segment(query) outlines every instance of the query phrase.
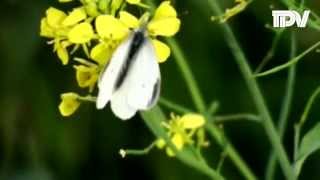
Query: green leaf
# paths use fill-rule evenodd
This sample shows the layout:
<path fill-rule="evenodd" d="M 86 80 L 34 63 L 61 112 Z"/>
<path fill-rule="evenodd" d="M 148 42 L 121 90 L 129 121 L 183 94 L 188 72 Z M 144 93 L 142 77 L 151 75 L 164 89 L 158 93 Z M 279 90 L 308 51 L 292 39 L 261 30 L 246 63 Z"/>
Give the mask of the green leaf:
<path fill-rule="evenodd" d="M 299 149 L 298 154 L 298 158 L 296 162 L 295 163 L 295 168 L 297 175 L 300 174 L 301 169 L 303 164 L 308 157 L 316 151 L 320 149 L 320 123 L 316 124 L 311 130 L 309 130 L 302 139 Z"/>
<path fill-rule="evenodd" d="M 155 106 L 154 108 L 148 111 L 142 112 L 141 111 L 141 115 L 144 121 L 149 128 L 152 132 L 157 138 L 163 138 L 171 149 L 175 152 L 177 158 L 182 162 L 191 167 L 196 169 L 212 178 L 213 179 L 223 179 L 223 177 L 214 170 L 209 167 L 206 163 L 202 161 L 198 158 L 190 147 L 186 147 L 181 151 L 177 151 L 176 147 L 173 145 L 164 128 L 161 124 L 161 122 L 166 120 L 166 117 L 163 112 L 159 106 Z"/>

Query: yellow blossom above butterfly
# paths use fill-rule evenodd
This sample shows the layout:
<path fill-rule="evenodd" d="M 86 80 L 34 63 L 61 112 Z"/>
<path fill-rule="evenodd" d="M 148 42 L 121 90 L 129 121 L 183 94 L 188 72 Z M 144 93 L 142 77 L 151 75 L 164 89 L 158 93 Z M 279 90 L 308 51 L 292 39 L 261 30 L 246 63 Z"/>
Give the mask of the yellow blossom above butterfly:
<path fill-rule="evenodd" d="M 171 52 L 169 47 L 164 43 L 156 39 L 157 36 L 171 37 L 175 35 L 179 30 L 180 28 L 180 21 L 177 17 L 177 14 L 175 9 L 171 5 L 169 1 L 165 1 L 160 4 L 160 5 L 156 10 L 154 16 L 149 23 L 148 22 L 147 29 L 149 34 L 153 40 L 152 41 L 159 59 L 159 63 L 165 62 L 170 55 Z"/>

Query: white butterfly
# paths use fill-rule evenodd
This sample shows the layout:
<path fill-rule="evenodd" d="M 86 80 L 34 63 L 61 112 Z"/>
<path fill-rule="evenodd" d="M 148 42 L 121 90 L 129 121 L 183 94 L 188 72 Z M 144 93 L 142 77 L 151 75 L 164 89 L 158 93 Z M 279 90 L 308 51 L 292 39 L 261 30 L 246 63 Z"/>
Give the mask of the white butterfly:
<path fill-rule="evenodd" d="M 149 109 L 155 105 L 159 97 L 160 91 L 160 84 L 161 80 L 160 75 L 160 71 L 155 50 L 144 30 L 139 29 L 132 32 L 132 33 L 114 52 L 112 57 L 104 72 L 101 73 L 98 84 L 99 92 L 97 98 L 96 105 L 98 109 L 102 109 L 110 100 L 111 104 L 111 108 L 114 114 L 121 119 L 126 120 L 134 116 L 137 111 Z"/>

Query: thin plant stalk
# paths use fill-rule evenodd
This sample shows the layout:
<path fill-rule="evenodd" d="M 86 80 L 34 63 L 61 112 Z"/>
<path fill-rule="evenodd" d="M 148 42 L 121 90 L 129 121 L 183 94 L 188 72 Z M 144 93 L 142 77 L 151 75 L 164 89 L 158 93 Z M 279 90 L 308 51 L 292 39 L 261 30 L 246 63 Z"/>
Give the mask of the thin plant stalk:
<path fill-rule="evenodd" d="M 283 138 L 287 124 L 291 106 L 294 90 L 295 81 L 296 73 L 296 68 L 295 66 L 291 66 L 288 72 L 288 78 L 284 97 L 280 114 L 278 126 L 278 131 L 281 138 Z M 274 176 L 276 167 L 276 157 L 274 151 L 272 151 L 267 164 L 266 175 L 266 179 L 268 180 L 272 180 Z M 295 34 L 296 33 L 292 32 L 291 37 L 291 52 L 290 56 L 293 57 L 296 55 L 297 48 L 297 44 Z"/>
<path fill-rule="evenodd" d="M 208 120 L 211 118 L 209 115 L 206 115 L 206 108 L 205 104 L 202 98 L 202 96 L 197 86 L 197 84 L 190 68 L 183 53 L 178 44 L 174 39 L 168 39 L 167 41 L 169 45 L 172 49 L 173 55 L 175 58 L 176 62 L 182 73 L 182 75 L 187 85 L 192 97 L 194 100 L 195 105 L 198 111 L 205 115 Z M 237 152 L 233 147 L 229 145 L 228 155 L 235 164 L 245 178 L 248 179 L 252 180 L 257 179 L 254 174 L 246 164 Z M 220 132 L 219 128 L 212 124 L 211 124 L 205 129 L 209 130 L 210 134 L 215 138 L 220 145 L 224 143 L 221 137 L 223 136 L 222 132 Z"/>
<path fill-rule="evenodd" d="M 276 31 L 276 34 L 272 41 L 271 47 L 268 51 L 264 58 L 263 58 L 261 62 L 258 66 L 254 72 L 256 74 L 262 71 L 266 64 L 268 64 L 269 61 L 273 58 L 277 47 L 284 31 L 285 30 L 278 30 L 280 31 Z"/>
<path fill-rule="evenodd" d="M 260 89 L 256 80 L 253 76 L 252 71 L 242 50 L 232 31 L 230 26 L 226 23 L 221 25 L 227 42 L 230 47 L 232 52 L 239 67 L 246 82 L 253 99 L 258 111 L 262 118 L 262 124 L 264 128 L 274 150 L 280 163 L 282 169 L 287 179 L 291 180 L 295 178 L 288 156 L 281 142 L 280 138 L 274 125 L 270 114 Z M 221 14 L 222 11 L 218 4 L 217 0 L 209 0 L 212 10 L 217 14 Z"/>

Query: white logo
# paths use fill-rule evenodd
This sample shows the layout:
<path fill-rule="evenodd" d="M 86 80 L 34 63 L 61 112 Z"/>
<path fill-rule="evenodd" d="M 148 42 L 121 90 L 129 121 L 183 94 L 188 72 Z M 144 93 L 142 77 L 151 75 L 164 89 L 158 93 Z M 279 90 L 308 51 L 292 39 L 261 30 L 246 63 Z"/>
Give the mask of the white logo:
<path fill-rule="evenodd" d="M 293 26 L 296 22 L 297 27 L 303 28 L 306 27 L 307 22 L 309 17 L 310 11 L 308 10 L 304 11 L 302 17 L 301 16 L 298 12 L 291 10 L 274 10 L 272 11 L 273 21 L 273 27 L 280 27 L 280 28 Z"/>

